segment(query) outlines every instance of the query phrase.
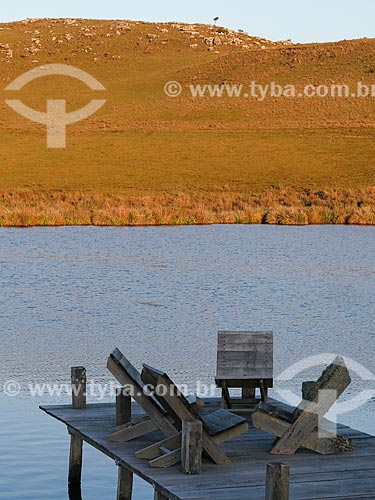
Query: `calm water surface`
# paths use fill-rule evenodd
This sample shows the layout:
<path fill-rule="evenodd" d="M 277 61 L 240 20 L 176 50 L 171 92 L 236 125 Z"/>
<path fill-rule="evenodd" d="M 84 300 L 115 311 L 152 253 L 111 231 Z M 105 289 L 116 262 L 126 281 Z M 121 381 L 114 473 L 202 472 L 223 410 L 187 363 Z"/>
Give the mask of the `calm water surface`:
<path fill-rule="evenodd" d="M 70 365 L 85 365 L 90 379 L 107 383 L 112 380 L 105 367 L 107 354 L 118 345 L 138 367 L 145 361 L 169 371 L 177 383 L 189 383 L 193 389 L 197 380 L 212 384 L 215 372 L 216 336 L 219 329 L 252 330 L 273 330 L 275 337 L 275 376 L 293 363 L 313 354 L 336 353 L 352 358 L 375 373 L 375 228 L 321 227 L 213 226 L 206 227 L 144 228 L 42 228 L 24 230 L 0 229 L 0 315 L 1 321 L 0 406 L 0 498 L 5 500 L 63 500 L 67 498 L 66 485 L 68 441 L 64 427 L 38 411 L 38 404 L 68 402 L 67 396 L 31 396 L 27 388 L 30 383 L 64 383 L 69 381 Z M 109 460 L 87 446 L 84 462 L 83 499 L 115 499 L 116 466 Z M 373 398 L 359 409 L 342 416 L 339 420 L 375 434 L 375 402 Z M 373 389 L 374 382 L 364 382 L 353 372 L 353 383 L 346 397 L 351 398 L 364 388 Z M 23 389 L 19 395 L 11 398 L 3 393 L 4 382 L 16 380 Z M 135 499 L 152 499 L 152 488 L 137 480 Z M 304 373 L 282 388 L 298 388 L 301 381 L 319 375 L 321 366 L 308 373 Z"/>

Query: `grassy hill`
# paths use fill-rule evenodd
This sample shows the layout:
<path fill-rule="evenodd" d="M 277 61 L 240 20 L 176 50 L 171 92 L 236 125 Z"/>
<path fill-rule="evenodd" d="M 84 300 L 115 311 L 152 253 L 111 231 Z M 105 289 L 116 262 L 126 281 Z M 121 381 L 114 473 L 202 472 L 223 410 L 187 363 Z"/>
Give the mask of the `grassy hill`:
<path fill-rule="evenodd" d="M 346 84 L 356 92 L 358 81 L 375 86 L 375 39 L 366 39 L 324 44 L 294 45 L 288 42 L 272 42 L 213 26 L 172 23 L 154 24 L 140 22 L 38 19 L 0 25 L 0 65 L 3 84 L 0 89 L 0 225 L 123 224 L 166 224 L 223 222 L 299 224 L 312 223 L 352 223 L 375 224 L 375 97 L 337 97 L 267 98 L 193 97 L 188 86 L 200 84 L 225 85 L 250 83 L 292 85 L 301 91 L 305 85 L 325 85 Z M 46 128 L 19 116 L 3 100 L 18 98 L 34 109 L 45 110 L 47 99 L 66 99 L 68 112 L 79 109 L 93 98 L 107 98 L 107 104 L 90 118 L 68 127 L 66 150 L 46 149 Z M 106 92 L 93 92 L 82 83 L 68 77 L 50 76 L 36 80 L 17 93 L 6 91 L 5 87 L 26 70 L 50 63 L 70 64 L 88 72 L 106 87 Z M 182 84 L 182 94 L 174 99 L 165 95 L 164 84 L 176 80 Z"/>

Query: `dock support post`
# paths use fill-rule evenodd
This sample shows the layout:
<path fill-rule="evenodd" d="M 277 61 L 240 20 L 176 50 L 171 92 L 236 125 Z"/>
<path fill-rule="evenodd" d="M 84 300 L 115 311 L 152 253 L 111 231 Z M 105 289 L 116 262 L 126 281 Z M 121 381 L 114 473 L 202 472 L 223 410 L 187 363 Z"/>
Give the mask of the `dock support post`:
<path fill-rule="evenodd" d="M 116 401 L 116 425 L 120 426 L 130 422 L 131 420 L 131 397 L 127 395 L 125 389 L 122 388 L 117 390 Z M 133 473 L 120 465 L 118 467 L 118 479 L 117 500 L 132 500 L 133 482 Z"/>
<path fill-rule="evenodd" d="M 154 500 L 169 500 L 163 493 L 156 488 L 155 487 Z"/>
<path fill-rule="evenodd" d="M 70 440 L 70 448 L 69 469 L 68 484 L 69 494 L 69 498 L 73 499 L 80 498 L 81 486 L 82 465 L 83 449 L 83 443 L 81 439 L 75 435 L 71 433 Z"/>
<path fill-rule="evenodd" d="M 69 494 L 71 498 L 76 498 L 80 496 L 82 471 L 83 441 L 77 436 L 71 433 L 70 442 L 70 447 L 69 470 L 68 480 Z M 86 406 L 86 370 L 82 367 L 72 367 L 71 370 L 72 398 L 72 409 L 84 409 Z"/>
<path fill-rule="evenodd" d="M 267 464 L 266 494 L 265 500 L 289 500 L 290 467 L 289 465 L 279 463 Z"/>
<path fill-rule="evenodd" d="M 202 472 L 202 455 L 203 449 L 202 422 L 195 420 L 183 420 L 182 425 L 182 440 L 181 455 L 182 469 L 185 474 L 198 474 Z"/>
<path fill-rule="evenodd" d="M 71 370 L 72 397 L 72 405 L 73 409 L 84 409 L 86 406 L 86 369 L 83 367 L 72 367 Z"/>

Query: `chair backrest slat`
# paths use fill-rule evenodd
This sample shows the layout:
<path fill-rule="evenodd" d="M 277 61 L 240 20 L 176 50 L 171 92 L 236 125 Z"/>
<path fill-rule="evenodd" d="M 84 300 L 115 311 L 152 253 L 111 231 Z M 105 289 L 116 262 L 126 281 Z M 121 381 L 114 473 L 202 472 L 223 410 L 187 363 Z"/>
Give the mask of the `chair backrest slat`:
<path fill-rule="evenodd" d="M 204 420 L 200 414 L 189 402 L 166 373 L 165 373 L 158 378 L 158 387 L 162 386 L 165 390 L 162 395 L 157 396 L 160 400 L 170 416 L 177 416 L 178 421 L 193 419 L 198 420 L 202 422 L 203 428 L 206 432 L 209 432 Z"/>
<path fill-rule="evenodd" d="M 218 335 L 217 368 L 216 379 L 231 380 L 273 379 L 273 336 L 272 332 L 237 332 L 221 331 Z"/>
<path fill-rule="evenodd" d="M 142 364 L 143 368 L 141 375 L 141 379 L 143 383 L 143 384 L 153 386 L 154 388 L 158 385 L 157 384 L 159 377 L 163 375 L 163 372 L 151 366 L 144 363 L 143 366 Z"/>
<path fill-rule="evenodd" d="M 145 384 L 149 384 L 155 388 L 154 396 L 166 411 L 168 415 L 172 418 L 177 428 L 180 430 L 182 426 L 182 422 L 180 416 L 176 412 L 173 405 L 172 405 L 167 401 L 170 401 L 168 397 L 164 397 L 164 394 L 159 394 L 157 389 L 161 379 L 167 388 L 169 394 L 173 394 L 173 397 L 178 398 L 182 404 L 190 414 L 189 418 L 193 418 L 201 420 L 201 417 L 199 413 L 196 409 L 179 390 L 167 374 L 144 363 L 141 378 Z"/>
<path fill-rule="evenodd" d="M 110 357 L 116 361 L 120 365 L 124 371 L 124 375 L 128 378 L 128 384 L 132 386 L 132 390 L 137 394 L 140 401 L 144 400 L 148 400 L 156 409 L 162 413 L 165 413 L 165 410 L 153 394 L 148 391 L 143 382 L 141 376 L 138 371 L 122 353 L 119 349 L 115 349 L 111 354 Z M 143 404 L 139 403 L 141 406 Z"/>

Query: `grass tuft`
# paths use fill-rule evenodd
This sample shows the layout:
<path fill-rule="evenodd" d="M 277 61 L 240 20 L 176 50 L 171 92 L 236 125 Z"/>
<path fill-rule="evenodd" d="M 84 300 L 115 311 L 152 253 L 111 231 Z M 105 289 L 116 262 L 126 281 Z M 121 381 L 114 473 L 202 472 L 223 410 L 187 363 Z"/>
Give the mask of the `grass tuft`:
<path fill-rule="evenodd" d="M 7 227 L 51 226 L 70 225 L 121 226 L 158 225 L 240 224 L 306 225 L 311 224 L 344 224 L 375 225 L 375 186 L 361 189 L 348 189 L 342 188 L 323 190 L 270 189 L 245 195 L 241 193 L 215 189 L 211 192 L 141 194 L 137 195 L 70 192 L 53 191 L 47 192 L 37 192 L 27 191 L 3 193 L 0 199 L 0 225 Z"/>

